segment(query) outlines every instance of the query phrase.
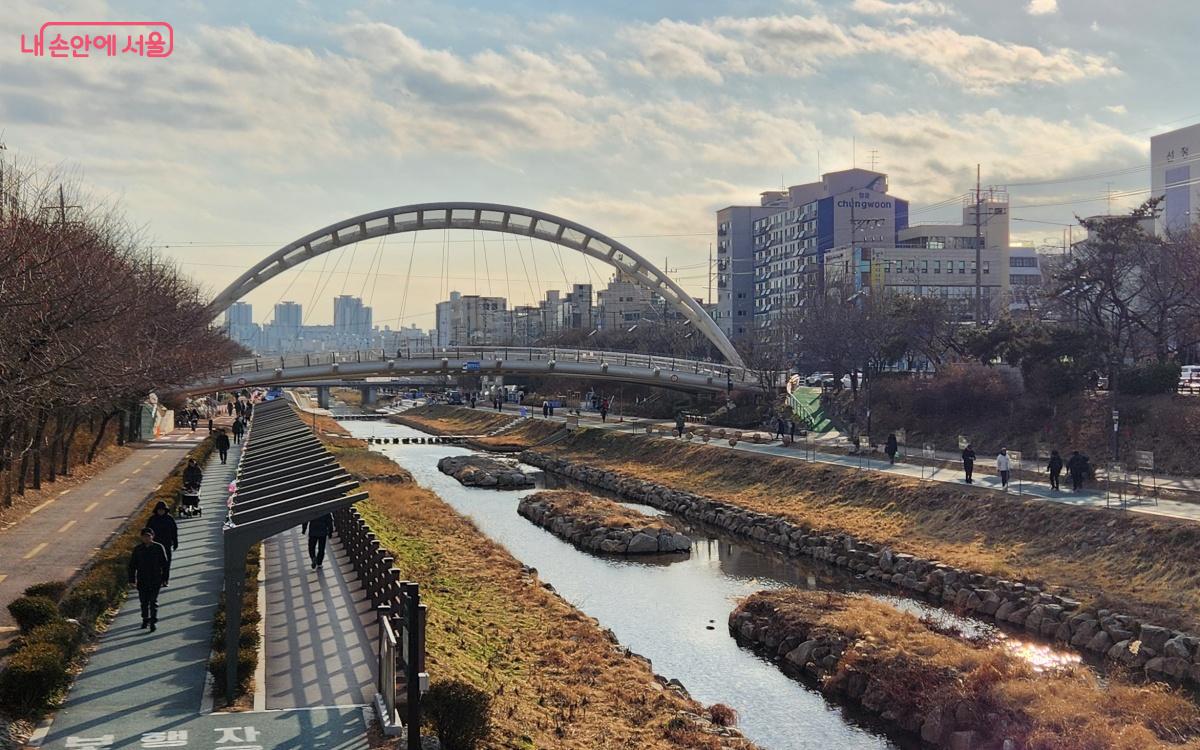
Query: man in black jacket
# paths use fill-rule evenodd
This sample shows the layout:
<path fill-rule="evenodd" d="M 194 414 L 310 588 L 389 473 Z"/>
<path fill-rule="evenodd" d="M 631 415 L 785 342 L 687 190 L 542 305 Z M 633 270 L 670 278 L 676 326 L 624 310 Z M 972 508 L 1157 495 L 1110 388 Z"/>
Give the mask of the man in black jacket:
<path fill-rule="evenodd" d="M 195 459 L 189 459 L 188 464 L 185 468 L 182 476 L 184 488 L 198 487 L 202 484 L 203 472 Z"/>
<path fill-rule="evenodd" d="M 229 448 L 230 450 L 230 439 L 223 429 L 218 431 L 214 440 L 214 444 L 219 454 L 220 462 L 222 465 L 226 464 Z"/>
<path fill-rule="evenodd" d="M 147 527 L 153 532 L 155 542 L 162 545 L 170 562 L 173 557 L 173 551 L 178 549 L 178 530 L 176 522 L 171 516 L 165 502 L 159 500 L 154 509 L 153 514 L 147 522 Z"/>
<path fill-rule="evenodd" d="M 333 534 L 333 516 L 329 512 L 310 521 L 302 523 L 302 533 L 308 533 L 308 549 L 312 568 L 316 569 L 323 565 L 326 546 L 326 540 Z"/>
<path fill-rule="evenodd" d="M 149 528 L 144 528 L 141 533 L 141 543 L 134 548 L 128 567 L 128 580 L 137 587 L 141 609 L 143 630 L 148 627 L 151 632 L 156 631 L 157 611 L 157 598 L 160 588 L 168 584 L 169 572 L 169 559 L 163 546 L 154 540 L 154 531 Z"/>

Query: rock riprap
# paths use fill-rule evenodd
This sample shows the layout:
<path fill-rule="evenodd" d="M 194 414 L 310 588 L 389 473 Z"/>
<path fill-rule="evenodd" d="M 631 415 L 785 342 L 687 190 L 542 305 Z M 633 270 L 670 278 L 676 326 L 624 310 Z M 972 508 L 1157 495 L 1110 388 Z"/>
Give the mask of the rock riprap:
<path fill-rule="evenodd" d="M 692 540 L 661 520 L 638 512 L 611 500 L 580 492 L 557 490 L 536 493 L 520 500 L 517 511 L 529 520 L 586 551 L 628 555 L 689 552 Z"/>
<path fill-rule="evenodd" d="M 484 456 L 452 456 L 441 459 L 438 464 L 439 470 L 453 477 L 465 486 L 504 489 L 521 489 L 535 486 L 533 477 L 520 471 L 515 465 Z"/>

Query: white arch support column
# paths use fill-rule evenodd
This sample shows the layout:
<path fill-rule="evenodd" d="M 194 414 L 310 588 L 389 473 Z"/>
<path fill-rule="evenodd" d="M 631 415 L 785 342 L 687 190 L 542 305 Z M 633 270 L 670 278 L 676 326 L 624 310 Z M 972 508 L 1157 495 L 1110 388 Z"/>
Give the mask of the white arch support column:
<path fill-rule="evenodd" d="M 526 236 L 550 242 L 576 251 L 605 263 L 658 294 L 683 315 L 735 366 L 744 367 L 744 362 L 726 335 L 696 301 L 656 266 L 620 242 L 580 224 L 545 212 L 499 204 L 467 202 L 449 202 L 406 205 L 359 215 L 325 227 L 284 246 L 248 270 L 215 298 L 209 307 L 214 320 L 234 303 L 259 286 L 287 270 L 329 251 L 371 238 L 430 229 L 470 229 Z"/>

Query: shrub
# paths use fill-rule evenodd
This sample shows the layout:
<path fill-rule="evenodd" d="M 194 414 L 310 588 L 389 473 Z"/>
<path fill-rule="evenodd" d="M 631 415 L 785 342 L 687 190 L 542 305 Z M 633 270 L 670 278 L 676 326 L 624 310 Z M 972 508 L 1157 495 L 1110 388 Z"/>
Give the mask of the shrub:
<path fill-rule="evenodd" d="M 74 618 L 83 623 L 91 624 L 109 607 L 111 600 L 111 594 L 104 588 L 98 588 L 93 584 L 75 588 L 64 596 L 59 606 L 61 612 L 64 616 Z"/>
<path fill-rule="evenodd" d="M 58 620 L 33 629 L 25 640 L 26 648 L 35 644 L 49 644 L 58 649 L 63 656 L 64 660 L 69 662 L 77 655 L 84 638 L 84 629 L 79 623 L 62 620 Z"/>
<path fill-rule="evenodd" d="M 8 605 L 8 610 L 20 628 L 22 633 L 27 633 L 39 626 L 55 621 L 60 617 L 58 608 L 54 601 L 42 596 L 22 596 Z"/>
<path fill-rule="evenodd" d="M 66 662 L 58 648 L 53 643 L 29 643 L 10 658 L 4 671 L 0 673 L 0 705 L 5 706 L 7 711 L 16 716 L 31 716 L 39 712 L 56 692 L 65 687 L 70 682 Z"/>
<path fill-rule="evenodd" d="M 1120 393 L 1131 395 L 1151 395 L 1174 392 L 1178 385 L 1181 369 L 1177 363 L 1159 363 L 1155 362 L 1124 368 L 1118 374 L 1117 387 Z"/>
<path fill-rule="evenodd" d="M 44 597 L 56 602 L 60 601 L 67 587 L 67 583 L 63 581 L 50 581 L 32 585 L 25 589 L 24 596 L 31 597 Z"/>
<path fill-rule="evenodd" d="M 240 691 L 244 691 L 253 677 L 257 664 L 257 654 L 256 649 L 242 648 L 238 652 L 237 679 Z M 223 651 L 212 654 L 209 665 L 209 669 L 214 679 L 214 689 L 219 693 L 224 690 L 225 680 L 226 655 Z"/>
<path fill-rule="evenodd" d="M 430 687 L 423 701 L 426 717 L 433 726 L 443 750 L 475 750 L 490 734 L 491 695 L 465 682 L 453 680 L 435 683 Z"/>
<path fill-rule="evenodd" d="M 731 727 L 736 725 L 738 721 L 738 714 L 736 710 L 725 704 L 718 703 L 709 707 L 708 712 L 709 717 L 714 724 L 724 727 Z"/>

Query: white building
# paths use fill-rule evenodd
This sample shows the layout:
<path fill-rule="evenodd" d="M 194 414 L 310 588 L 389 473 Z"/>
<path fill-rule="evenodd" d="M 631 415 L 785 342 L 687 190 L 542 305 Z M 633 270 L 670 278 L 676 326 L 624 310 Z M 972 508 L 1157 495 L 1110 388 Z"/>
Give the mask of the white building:
<path fill-rule="evenodd" d="M 450 295 L 450 299 L 436 305 L 437 346 L 441 347 L 454 346 L 489 346 L 506 344 L 512 338 L 512 319 L 507 307 L 507 300 L 502 297 L 489 297 L 474 295 L 463 295 L 455 290 Z"/>
<path fill-rule="evenodd" d="M 1152 196 L 1164 198 L 1156 225 L 1157 233 L 1182 230 L 1191 225 L 1200 224 L 1200 161 L 1200 123 L 1187 127 L 1153 136 L 1151 140 L 1151 168 Z"/>

